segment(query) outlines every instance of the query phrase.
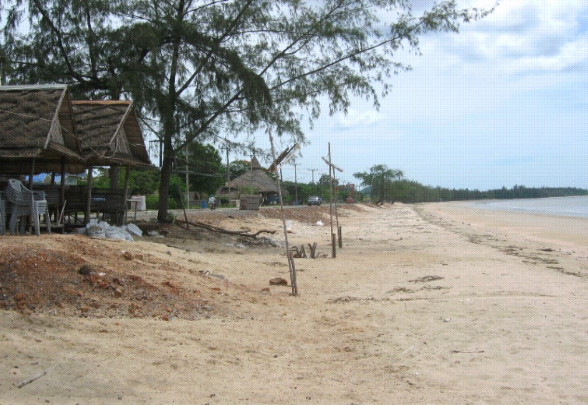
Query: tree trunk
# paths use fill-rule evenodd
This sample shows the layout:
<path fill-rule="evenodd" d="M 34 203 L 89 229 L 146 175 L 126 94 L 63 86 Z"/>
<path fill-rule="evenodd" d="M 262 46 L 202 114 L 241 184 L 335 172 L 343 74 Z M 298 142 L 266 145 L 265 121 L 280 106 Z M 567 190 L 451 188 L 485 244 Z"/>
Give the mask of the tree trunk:
<path fill-rule="evenodd" d="M 159 207 L 157 219 L 160 223 L 167 221 L 167 215 L 169 207 L 168 200 L 169 196 L 169 192 L 171 180 L 171 175 L 173 158 L 171 157 L 171 153 L 165 151 L 168 147 L 164 147 L 164 154 L 163 162 L 161 170 L 159 192 Z"/>
<path fill-rule="evenodd" d="M 118 188 L 118 184 L 119 166 L 116 164 L 114 164 L 110 166 L 109 175 L 109 186 L 111 190 L 117 190 Z"/>

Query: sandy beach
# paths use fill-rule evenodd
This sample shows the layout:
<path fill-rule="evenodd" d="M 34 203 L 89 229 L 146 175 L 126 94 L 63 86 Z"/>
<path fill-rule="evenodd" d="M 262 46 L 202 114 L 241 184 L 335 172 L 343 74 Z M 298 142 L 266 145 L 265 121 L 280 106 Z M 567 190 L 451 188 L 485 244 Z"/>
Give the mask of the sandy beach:
<path fill-rule="evenodd" d="M 225 241 L 212 242 L 176 239 L 167 243 L 153 243 L 147 238 L 132 243 L 90 239 L 79 235 L 0 236 L 0 250 L 5 270 L 8 253 L 28 244 L 58 252 L 76 251 L 81 260 L 94 260 L 101 269 L 132 272 L 152 285 L 172 287 L 186 295 L 181 307 L 167 302 L 169 316 L 117 316 L 99 302 L 86 308 L 68 301 L 44 310 L 0 310 L 0 404 L 172 404 L 588 404 L 588 219 L 476 210 L 460 202 L 434 204 L 339 207 L 339 221 L 343 229 L 343 248 L 337 251 L 337 258 L 295 259 L 300 297 L 290 297 L 290 287 L 269 285 L 270 278 L 290 278 L 282 244 L 281 221 L 261 214 L 242 217 L 230 215 L 216 218 L 214 224 L 225 229 L 278 230 L 271 238 L 278 246 L 245 246 Z M 289 220 L 291 246 L 317 242 L 319 253 L 330 255 L 329 225 L 318 226 L 315 217 L 307 221 Z M 111 292 L 119 299 L 131 300 L 147 314 L 148 303 L 139 302 L 124 290 Z M 197 294 L 199 309 L 189 318 L 181 314 Z M 80 265 L 63 261 L 75 274 Z M 33 264 L 43 271 L 43 262 Z"/>

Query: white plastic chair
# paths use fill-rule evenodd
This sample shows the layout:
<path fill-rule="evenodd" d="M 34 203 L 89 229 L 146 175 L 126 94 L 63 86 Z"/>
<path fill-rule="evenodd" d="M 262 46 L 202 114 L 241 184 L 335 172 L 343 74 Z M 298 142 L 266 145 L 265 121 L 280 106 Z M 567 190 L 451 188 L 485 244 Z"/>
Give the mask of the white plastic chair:
<path fill-rule="evenodd" d="M 7 196 L 11 206 L 10 231 L 13 235 L 16 231 L 19 217 L 32 215 L 33 220 L 33 224 L 37 235 L 40 236 L 40 223 L 39 216 L 44 214 L 48 232 L 51 233 L 51 225 L 48 207 L 44 192 L 29 191 L 19 180 L 13 179 L 9 179 L 9 185 L 7 189 Z M 20 232 L 24 234 L 26 220 L 20 220 Z"/>

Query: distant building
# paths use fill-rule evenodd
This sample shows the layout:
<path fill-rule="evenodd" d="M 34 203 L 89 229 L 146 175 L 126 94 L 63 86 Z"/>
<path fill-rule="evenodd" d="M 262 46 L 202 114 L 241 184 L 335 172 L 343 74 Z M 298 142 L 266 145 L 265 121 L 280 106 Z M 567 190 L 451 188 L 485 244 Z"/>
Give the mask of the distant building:
<path fill-rule="evenodd" d="M 215 195 L 218 198 L 223 198 L 231 200 L 237 200 L 243 195 L 259 195 L 265 204 L 276 203 L 278 200 L 278 189 L 275 180 L 270 177 L 262 168 L 257 158 L 253 156 L 251 163 L 251 170 L 232 180 L 221 188 Z"/>

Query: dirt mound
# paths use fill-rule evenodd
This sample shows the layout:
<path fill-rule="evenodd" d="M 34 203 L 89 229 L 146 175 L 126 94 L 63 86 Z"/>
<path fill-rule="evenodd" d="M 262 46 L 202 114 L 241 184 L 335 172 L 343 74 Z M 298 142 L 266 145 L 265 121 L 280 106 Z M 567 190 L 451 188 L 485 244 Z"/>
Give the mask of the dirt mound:
<path fill-rule="evenodd" d="M 48 235 L 40 238 L 20 237 L 3 238 L 0 248 L 0 255 L 3 259 L 0 265 L 0 308 L 18 310 L 27 313 L 42 313 L 88 317 L 152 317 L 168 320 L 174 317 L 194 319 L 216 312 L 216 297 L 221 294 L 221 286 L 213 280 L 203 277 L 204 270 L 186 269 L 171 265 L 155 256 L 132 252 L 132 245 L 93 239 L 76 235 Z M 189 283 L 176 281 L 178 271 L 184 277 L 190 277 Z"/>
<path fill-rule="evenodd" d="M 194 259 L 178 260 L 178 254 L 195 251 L 218 254 L 229 253 L 242 254 L 245 249 L 277 249 L 271 240 L 260 235 L 255 238 L 224 234 L 194 227 L 187 229 L 181 224 L 161 224 L 146 222 L 138 225 L 146 232 L 152 230 L 157 231 L 158 237 L 135 237 L 140 241 L 152 243 L 146 251 L 144 244 L 140 249 L 136 244 L 104 239 L 94 239 L 79 235 L 6 236 L 0 239 L 0 309 L 65 316 L 76 316 L 97 318 L 146 317 L 168 320 L 176 317 L 190 320 L 213 315 L 233 315 L 242 299 L 257 301 L 260 292 L 253 292 L 241 285 L 230 285 L 232 293 L 229 298 L 226 289 L 229 284 L 226 280 L 210 277 L 209 266 Z M 281 226 L 275 219 L 282 219 L 279 209 L 264 209 L 256 212 L 214 212 L 188 219 L 239 231 L 255 232 L 272 223 L 270 232 L 280 232 Z M 329 225 L 329 206 L 285 209 L 286 219 L 312 225 L 319 221 Z M 339 217 L 346 216 L 346 210 L 362 211 L 360 207 L 346 205 L 339 208 Z"/>

